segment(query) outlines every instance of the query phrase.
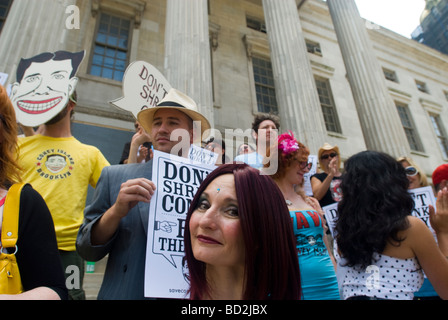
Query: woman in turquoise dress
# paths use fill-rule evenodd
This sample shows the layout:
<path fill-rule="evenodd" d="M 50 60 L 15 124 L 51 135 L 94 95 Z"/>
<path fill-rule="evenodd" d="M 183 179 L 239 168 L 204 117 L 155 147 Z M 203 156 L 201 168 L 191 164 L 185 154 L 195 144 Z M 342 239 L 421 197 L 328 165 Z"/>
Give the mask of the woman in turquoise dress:
<path fill-rule="evenodd" d="M 325 231 L 326 226 L 323 212 L 317 200 L 311 197 L 306 196 L 303 190 L 303 177 L 309 170 L 311 165 L 308 161 L 309 152 L 308 148 L 294 138 L 290 131 L 279 136 L 277 146 L 271 148 L 269 156 L 270 161 L 265 167 L 271 167 L 275 164 L 272 160 L 278 160 L 278 170 L 271 176 L 277 184 L 282 192 L 289 209 L 297 247 L 301 277 L 303 300 L 340 300 L 333 255 L 328 252 L 328 243 Z"/>

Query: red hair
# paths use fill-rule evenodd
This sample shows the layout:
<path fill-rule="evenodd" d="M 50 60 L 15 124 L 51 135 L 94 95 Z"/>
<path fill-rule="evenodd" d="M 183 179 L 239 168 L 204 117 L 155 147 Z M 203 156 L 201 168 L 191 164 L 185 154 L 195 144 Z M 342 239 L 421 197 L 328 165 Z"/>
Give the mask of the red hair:
<path fill-rule="evenodd" d="M 189 224 L 191 216 L 196 209 L 201 195 L 211 181 L 223 174 L 233 174 L 234 176 L 239 215 L 245 246 L 245 280 L 243 296 L 243 300 L 291 300 L 300 299 L 301 294 L 300 275 L 296 247 L 296 241 L 294 237 L 289 212 L 281 192 L 275 183 L 269 176 L 261 175 L 259 171 L 245 164 L 224 164 L 211 172 L 201 184 L 190 206 L 187 216 L 184 235 L 185 255 L 189 270 L 190 284 L 189 294 L 191 299 L 202 299 L 207 297 L 210 289 L 206 279 L 206 264 L 195 259 L 192 250 Z"/>
<path fill-rule="evenodd" d="M 0 165 L 0 187 L 7 189 L 13 183 L 21 181 L 20 175 L 21 169 L 18 164 L 17 139 L 17 134 L 18 134 L 16 118 L 14 109 L 4 87 L 0 85 Z"/>

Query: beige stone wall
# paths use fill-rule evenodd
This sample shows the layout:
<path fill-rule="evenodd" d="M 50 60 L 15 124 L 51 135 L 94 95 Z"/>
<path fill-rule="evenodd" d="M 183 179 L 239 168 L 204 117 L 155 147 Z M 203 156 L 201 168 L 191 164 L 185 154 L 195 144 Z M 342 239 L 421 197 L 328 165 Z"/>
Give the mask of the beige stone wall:
<path fill-rule="evenodd" d="M 370 30 L 370 35 L 380 63 L 383 67 L 395 71 L 399 82 L 387 81 L 389 91 L 394 100 L 408 105 L 419 137 L 424 148 L 423 152 L 417 152 L 411 151 L 411 156 L 429 177 L 434 169 L 439 165 L 448 160 L 443 158 L 436 136 L 429 117 L 429 113 L 439 114 L 446 131 L 448 124 L 448 101 L 444 93 L 448 88 L 448 56 L 428 47 L 394 33 L 389 30 L 381 28 Z M 416 84 L 415 79 L 426 83 L 429 93 L 424 93 L 418 90 Z"/>
<path fill-rule="evenodd" d="M 322 51 L 322 56 L 314 54 L 308 53 L 310 59 L 312 64 L 314 75 L 324 78 L 329 79 L 342 131 L 342 134 L 338 134 L 329 132 L 327 141 L 331 144 L 339 146 L 343 159 L 347 158 L 353 154 L 366 149 L 361 127 L 358 118 L 355 103 L 351 91 L 349 83 L 346 77 L 346 71 L 336 36 L 326 4 L 321 1 L 307 1 L 301 8 L 299 13 L 306 39 L 319 43 Z M 310 150 L 317 155 L 317 150 Z"/>
<path fill-rule="evenodd" d="M 144 60 L 154 65 L 163 73 L 165 60 L 164 52 L 166 0 L 147 0 L 141 15 L 136 14 L 131 4 L 141 5 L 146 1 L 138 0 L 127 1 L 117 0 L 72 0 L 80 9 L 80 30 L 58 30 L 66 38 L 60 48 L 73 51 L 85 49 L 87 54 L 79 72 L 79 105 L 75 121 L 124 130 L 133 131 L 133 119 L 129 114 L 109 105 L 110 101 L 122 95 L 120 82 L 92 76 L 88 74 L 91 50 L 98 16 L 97 8 L 134 17 L 137 25 L 132 34 L 130 61 Z M 253 40 L 256 46 L 252 48 L 256 54 L 269 57 L 270 53 L 267 35 L 246 27 L 246 15 L 262 19 L 264 15 L 260 0 L 211 0 L 209 11 L 209 29 L 215 33 L 214 44 L 211 49 L 214 96 L 213 120 L 217 129 L 249 129 L 256 110 L 255 91 L 252 76 L 252 68 L 244 38 Z M 448 101 L 444 94 L 448 89 L 448 57 L 430 48 L 386 30 L 374 28 L 368 31 L 380 65 L 397 73 L 399 83 L 386 82 L 393 99 L 408 104 L 420 138 L 424 146 L 424 152 L 412 153 L 413 157 L 428 175 L 439 164 L 448 160 L 443 159 L 427 112 L 439 113 L 448 131 Z M 300 6 L 299 14 L 305 38 L 319 43 L 322 49 L 322 56 L 308 53 L 314 75 L 329 79 L 343 134 L 327 133 L 327 141 L 340 147 L 344 159 L 366 148 L 355 104 L 347 78 L 344 63 L 326 3 L 321 0 L 308 0 Z M 415 84 L 415 79 L 425 82 L 430 90 L 429 94 L 418 91 Z M 3 65 L 1 69 L 10 71 L 13 58 L 9 52 L 0 57 L 4 61 L 8 61 L 8 66 Z M 43 13 L 41 17 L 34 17 L 37 21 L 32 30 L 39 30 L 39 24 L 43 24 L 47 16 Z M 17 52 L 33 52 L 32 47 Z M 8 37 L 2 35 L 0 42 Z M 310 152 L 317 153 L 317 149 Z"/>

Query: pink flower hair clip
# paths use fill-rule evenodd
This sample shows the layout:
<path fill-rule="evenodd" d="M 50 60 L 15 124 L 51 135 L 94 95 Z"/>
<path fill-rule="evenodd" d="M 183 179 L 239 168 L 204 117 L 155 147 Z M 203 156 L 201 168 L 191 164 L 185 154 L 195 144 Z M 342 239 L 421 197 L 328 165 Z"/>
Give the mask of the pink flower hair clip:
<path fill-rule="evenodd" d="M 278 138 L 278 149 L 280 149 L 283 153 L 287 155 L 291 153 L 300 149 L 297 141 L 294 137 L 293 133 L 290 131 L 280 135 Z"/>

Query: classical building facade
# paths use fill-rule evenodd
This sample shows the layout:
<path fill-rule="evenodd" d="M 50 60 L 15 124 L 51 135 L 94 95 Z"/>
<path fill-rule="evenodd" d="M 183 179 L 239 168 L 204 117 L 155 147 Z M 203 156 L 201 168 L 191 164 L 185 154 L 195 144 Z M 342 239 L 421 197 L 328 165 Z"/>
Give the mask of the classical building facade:
<path fill-rule="evenodd" d="M 275 112 L 281 117 L 281 131 L 292 130 L 315 154 L 324 142 L 339 145 L 343 159 L 365 149 L 384 151 L 396 157 L 403 155 L 412 157 L 428 176 L 440 164 L 448 161 L 448 56 L 419 43 L 364 20 L 359 15 L 354 0 L 58 0 L 13 0 L 3 16 L 0 38 L 0 72 L 7 74 L 5 86 L 14 82 L 17 63 L 21 57 L 29 57 L 44 51 L 68 50 L 73 51 L 86 50 L 86 56 L 79 70 L 78 101 L 73 126 L 74 134 L 81 140 L 99 147 L 112 163 L 118 163 L 123 145 L 132 136 L 134 118 L 128 113 L 113 106 L 108 102 L 122 96 L 122 78 L 128 63 L 138 60 L 147 61 L 163 73 L 171 85 L 191 96 L 216 129 L 225 136 L 231 157 L 251 125 L 254 115 L 261 112 Z"/>

